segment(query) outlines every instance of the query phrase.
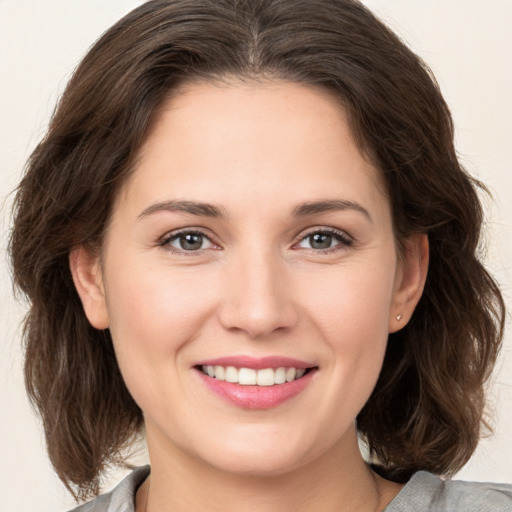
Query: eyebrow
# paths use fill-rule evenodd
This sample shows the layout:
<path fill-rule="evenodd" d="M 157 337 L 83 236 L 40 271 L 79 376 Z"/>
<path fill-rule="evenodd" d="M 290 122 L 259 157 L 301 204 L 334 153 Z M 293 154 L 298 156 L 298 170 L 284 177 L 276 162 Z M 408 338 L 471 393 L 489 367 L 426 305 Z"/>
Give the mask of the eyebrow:
<path fill-rule="evenodd" d="M 143 210 L 141 214 L 138 215 L 138 219 L 142 219 L 154 213 L 162 211 L 179 212 L 187 213 L 192 215 L 219 218 L 225 218 L 226 216 L 222 208 L 208 203 L 190 201 L 170 200 L 154 204 Z"/>
<path fill-rule="evenodd" d="M 138 215 L 138 219 L 142 219 L 155 213 L 160 211 L 179 212 L 187 213 L 192 215 L 216 218 L 225 218 L 228 216 L 221 207 L 209 203 L 181 200 L 170 200 L 157 203 L 150 206 L 145 209 Z M 340 211 L 353 210 L 362 213 L 369 221 L 373 223 L 373 219 L 365 208 L 356 202 L 346 200 L 334 199 L 303 203 L 295 207 L 292 213 L 293 217 L 303 217 L 311 215 L 335 211 Z"/>
<path fill-rule="evenodd" d="M 324 200 L 312 202 L 307 202 L 297 206 L 293 212 L 294 216 L 299 217 L 335 211 L 340 211 L 353 210 L 362 213 L 369 221 L 373 223 L 373 220 L 367 209 L 366 210 L 363 206 L 356 202 L 345 200 L 334 199 L 330 200 Z"/>

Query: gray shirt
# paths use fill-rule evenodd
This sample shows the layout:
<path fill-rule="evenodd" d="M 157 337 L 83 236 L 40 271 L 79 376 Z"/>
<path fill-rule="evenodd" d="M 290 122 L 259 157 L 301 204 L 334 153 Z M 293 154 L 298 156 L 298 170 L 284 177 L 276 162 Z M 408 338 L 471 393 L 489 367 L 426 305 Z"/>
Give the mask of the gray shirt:
<path fill-rule="evenodd" d="M 443 480 L 427 472 L 420 471 L 415 474 L 386 508 L 384 512 L 512 512 L 512 485 Z M 149 465 L 135 470 L 130 474 L 113 490 L 77 508 L 73 512 L 134 512 L 135 494 L 138 488 L 147 477 L 150 470 Z"/>

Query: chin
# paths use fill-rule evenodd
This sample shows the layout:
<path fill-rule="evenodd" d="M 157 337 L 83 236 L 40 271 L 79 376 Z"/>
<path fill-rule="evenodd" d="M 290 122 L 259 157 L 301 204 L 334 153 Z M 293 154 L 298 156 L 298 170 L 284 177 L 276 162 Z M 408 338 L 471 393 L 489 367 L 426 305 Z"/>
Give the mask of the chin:
<path fill-rule="evenodd" d="M 228 453 L 219 458 L 215 457 L 210 461 L 211 465 L 224 472 L 246 477 L 263 478 L 275 477 L 289 473 L 301 466 L 304 462 L 301 457 L 284 457 L 273 453 L 271 457 L 268 453 L 263 453 L 258 457 L 254 457 L 246 453 L 242 454 L 238 453 L 230 457 Z"/>
<path fill-rule="evenodd" d="M 202 457 L 209 465 L 222 471 L 243 476 L 262 477 L 271 477 L 286 474 L 308 463 L 315 455 L 311 450 L 307 449 L 307 443 L 298 439 L 291 439 L 290 436 L 252 435 L 250 439 L 229 437 L 224 444 L 218 440 L 204 450 Z"/>

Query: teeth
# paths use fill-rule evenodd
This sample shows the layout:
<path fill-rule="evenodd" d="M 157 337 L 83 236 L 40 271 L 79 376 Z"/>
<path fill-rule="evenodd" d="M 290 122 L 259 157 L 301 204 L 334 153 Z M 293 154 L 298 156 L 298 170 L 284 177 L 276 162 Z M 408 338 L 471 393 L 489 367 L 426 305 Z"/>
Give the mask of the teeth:
<path fill-rule="evenodd" d="M 274 378 L 275 384 L 282 384 L 286 382 L 286 369 L 284 368 L 277 368 L 275 371 L 275 376 Z"/>
<path fill-rule="evenodd" d="M 264 369 L 258 370 L 257 375 L 257 384 L 260 386 L 273 386 L 275 383 L 275 373 L 273 369 L 271 368 L 267 368 L 269 369 Z"/>
<path fill-rule="evenodd" d="M 292 367 L 287 368 L 283 367 L 275 368 L 269 368 L 257 370 L 249 368 L 237 368 L 233 366 L 218 366 L 208 365 L 202 367 L 202 371 L 207 375 L 218 380 L 222 380 L 231 383 L 236 383 L 244 385 L 272 386 L 276 384 L 281 384 L 302 378 L 307 370 L 302 368 L 297 369 Z"/>
<path fill-rule="evenodd" d="M 287 382 L 290 382 L 294 380 L 296 376 L 296 369 L 294 368 L 288 368 L 286 371 L 285 377 Z"/>
<path fill-rule="evenodd" d="M 240 368 L 238 372 L 238 383 L 242 385 L 256 385 L 259 372 L 257 374 L 256 370 L 247 368 Z"/>
<path fill-rule="evenodd" d="M 214 369 L 214 377 L 215 377 L 220 380 L 225 380 L 225 370 L 223 366 L 215 366 Z"/>
<path fill-rule="evenodd" d="M 233 383 L 237 383 L 239 374 L 238 370 L 235 367 L 229 366 L 225 368 L 225 381 L 228 382 Z"/>

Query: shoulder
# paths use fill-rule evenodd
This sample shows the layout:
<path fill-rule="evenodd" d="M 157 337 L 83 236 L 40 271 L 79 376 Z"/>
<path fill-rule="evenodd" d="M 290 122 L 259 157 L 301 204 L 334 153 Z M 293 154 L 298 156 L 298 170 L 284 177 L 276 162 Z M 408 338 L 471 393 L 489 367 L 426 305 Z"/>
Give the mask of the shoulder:
<path fill-rule="evenodd" d="M 411 479 L 393 501 L 386 507 L 385 512 L 403 512 L 413 510 L 417 512 L 512 512 L 512 485 L 491 483 L 468 482 L 453 480 L 443 480 L 436 476 L 426 472 L 418 472 Z"/>
<path fill-rule="evenodd" d="M 89 502 L 79 506 L 69 512 L 134 512 L 135 495 L 138 488 L 144 481 L 149 474 L 150 470 L 149 466 L 144 466 L 134 470 L 126 477 L 111 491 L 101 495 Z"/>

